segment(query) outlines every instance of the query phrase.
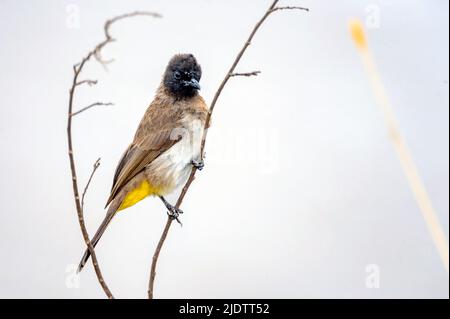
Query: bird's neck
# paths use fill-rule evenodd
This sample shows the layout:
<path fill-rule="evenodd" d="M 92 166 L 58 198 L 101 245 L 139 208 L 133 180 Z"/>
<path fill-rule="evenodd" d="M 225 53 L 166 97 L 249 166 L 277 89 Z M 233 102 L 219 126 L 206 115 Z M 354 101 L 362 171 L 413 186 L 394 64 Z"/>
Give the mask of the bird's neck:
<path fill-rule="evenodd" d="M 157 97 L 158 96 L 165 97 L 171 99 L 175 101 L 188 101 L 192 99 L 192 100 L 198 97 L 199 95 L 198 91 L 194 91 L 193 94 L 189 95 L 185 95 L 177 94 L 171 91 L 164 83 L 165 82 L 161 82 L 156 92 Z"/>

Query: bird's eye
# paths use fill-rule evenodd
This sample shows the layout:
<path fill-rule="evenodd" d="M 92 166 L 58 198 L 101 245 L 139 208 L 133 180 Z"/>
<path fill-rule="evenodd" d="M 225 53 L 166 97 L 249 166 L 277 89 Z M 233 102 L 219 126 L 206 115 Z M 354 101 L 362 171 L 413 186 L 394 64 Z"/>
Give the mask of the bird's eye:
<path fill-rule="evenodd" d="M 180 79 L 181 77 L 181 75 L 179 71 L 175 71 L 174 74 L 174 78 L 176 79 Z"/>

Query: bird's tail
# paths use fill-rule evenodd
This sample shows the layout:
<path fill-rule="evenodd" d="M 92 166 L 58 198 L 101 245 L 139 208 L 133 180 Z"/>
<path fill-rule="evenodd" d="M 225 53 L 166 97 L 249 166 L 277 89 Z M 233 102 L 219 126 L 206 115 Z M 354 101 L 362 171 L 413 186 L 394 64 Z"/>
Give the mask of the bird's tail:
<path fill-rule="evenodd" d="M 91 244 L 95 247 L 111 221 L 117 211 L 118 205 L 113 202 L 111 204 L 105 217 L 91 241 Z M 81 272 L 81 271 L 89 259 L 91 255 L 91 254 L 88 248 L 86 250 L 79 264 L 77 271 L 77 273 Z"/>

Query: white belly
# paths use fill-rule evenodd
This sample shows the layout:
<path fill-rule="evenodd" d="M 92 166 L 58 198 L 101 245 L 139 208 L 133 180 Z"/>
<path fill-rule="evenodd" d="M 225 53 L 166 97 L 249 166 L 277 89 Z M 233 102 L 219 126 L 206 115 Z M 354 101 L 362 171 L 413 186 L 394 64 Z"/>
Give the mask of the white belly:
<path fill-rule="evenodd" d="M 161 195 L 164 195 L 185 184 L 190 174 L 192 167 L 192 160 L 201 160 L 200 152 L 202 135 L 203 135 L 203 125 L 197 121 L 190 121 L 187 118 L 185 127 L 174 131 L 174 136 L 182 135 L 182 139 L 158 157 L 146 168 L 147 176 L 151 184 L 161 189 Z"/>

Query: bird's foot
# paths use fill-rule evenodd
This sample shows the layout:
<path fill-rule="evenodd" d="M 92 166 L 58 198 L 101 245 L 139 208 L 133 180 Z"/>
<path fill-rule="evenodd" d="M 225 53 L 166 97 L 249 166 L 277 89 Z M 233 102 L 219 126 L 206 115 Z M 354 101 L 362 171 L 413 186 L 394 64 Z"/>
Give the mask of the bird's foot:
<path fill-rule="evenodd" d="M 192 160 L 191 163 L 195 168 L 201 171 L 204 167 L 204 162 L 201 158 L 201 160 Z"/>
<path fill-rule="evenodd" d="M 167 207 L 168 211 L 167 213 L 169 217 L 170 218 L 177 221 L 180 225 L 182 225 L 181 221 L 179 219 L 180 214 L 183 214 L 183 211 L 180 209 L 174 206 L 169 204 Z"/>
<path fill-rule="evenodd" d="M 171 220 L 176 220 L 181 226 L 182 224 L 179 219 L 179 215 L 183 213 L 183 211 L 175 206 L 171 205 L 163 196 L 159 196 L 165 206 L 168 210 L 167 215 L 168 213 L 169 218 L 173 219 Z"/>

